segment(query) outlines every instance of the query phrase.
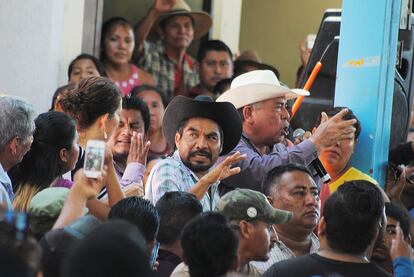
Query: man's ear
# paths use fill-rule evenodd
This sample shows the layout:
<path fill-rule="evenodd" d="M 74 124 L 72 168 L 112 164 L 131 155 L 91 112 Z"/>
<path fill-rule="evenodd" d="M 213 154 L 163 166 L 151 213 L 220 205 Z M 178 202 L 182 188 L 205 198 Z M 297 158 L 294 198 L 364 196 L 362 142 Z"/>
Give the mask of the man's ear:
<path fill-rule="evenodd" d="M 164 32 L 162 28 L 160 28 L 162 27 L 158 25 L 156 29 L 156 31 L 158 35 L 161 40 L 164 39 Z"/>
<path fill-rule="evenodd" d="M 320 219 L 318 226 L 318 232 L 317 230 L 318 237 L 323 236 L 326 234 L 326 222 L 323 216 Z"/>
<path fill-rule="evenodd" d="M 241 220 L 239 224 L 240 237 L 245 239 L 249 239 L 251 236 L 251 227 L 250 223 L 244 220 Z"/>
<path fill-rule="evenodd" d="M 9 150 L 9 151 L 14 157 L 17 153 L 17 148 L 19 143 L 18 141 L 18 137 L 16 136 L 13 138 L 7 143 L 5 148 Z"/>
<path fill-rule="evenodd" d="M 242 108 L 242 112 L 244 120 L 245 121 L 249 123 L 252 123 L 253 121 L 252 117 L 252 113 L 253 109 L 251 105 L 248 105 Z"/>
<path fill-rule="evenodd" d="M 178 147 L 178 145 L 181 139 L 181 134 L 180 136 L 179 132 L 176 132 L 175 137 L 175 144 L 177 149 Z"/>

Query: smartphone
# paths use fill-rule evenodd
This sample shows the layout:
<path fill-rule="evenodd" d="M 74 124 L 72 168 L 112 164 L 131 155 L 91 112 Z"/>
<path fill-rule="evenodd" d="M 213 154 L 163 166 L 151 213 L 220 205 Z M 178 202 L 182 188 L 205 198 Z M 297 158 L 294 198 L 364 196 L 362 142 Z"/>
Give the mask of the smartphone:
<path fill-rule="evenodd" d="M 154 245 L 150 259 L 150 268 L 153 269 L 153 268 L 158 256 L 159 244 L 159 242 L 157 241 L 155 241 Z"/>
<path fill-rule="evenodd" d="M 101 175 L 102 168 L 103 168 L 105 153 L 105 145 L 104 141 L 96 140 L 88 140 L 85 154 L 84 171 L 85 175 L 90 178 L 96 178 Z"/>

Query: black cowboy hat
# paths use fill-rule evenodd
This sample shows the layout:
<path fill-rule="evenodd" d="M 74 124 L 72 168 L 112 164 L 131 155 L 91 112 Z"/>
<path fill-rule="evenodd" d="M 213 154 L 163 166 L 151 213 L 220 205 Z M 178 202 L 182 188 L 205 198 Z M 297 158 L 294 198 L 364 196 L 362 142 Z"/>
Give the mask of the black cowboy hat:
<path fill-rule="evenodd" d="M 242 131 L 242 121 L 236 109 L 231 103 L 225 102 L 219 103 L 214 101 L 209 97 L 198 97 L 195 99 L 188 98 L 183 96 L 176 96 L 168 105 L 165 111 L 162 124 L 163 131 L 168 143 L 172 146 L 175 145 L 175 136 L 181 122 L 188 119 L 197 117 L 210 119 L 217 123 L 221 128 L 223 132 L 223 148 L 221 154 L 226 154 L 232 150 L 238 143 L 240 139 Z"/>

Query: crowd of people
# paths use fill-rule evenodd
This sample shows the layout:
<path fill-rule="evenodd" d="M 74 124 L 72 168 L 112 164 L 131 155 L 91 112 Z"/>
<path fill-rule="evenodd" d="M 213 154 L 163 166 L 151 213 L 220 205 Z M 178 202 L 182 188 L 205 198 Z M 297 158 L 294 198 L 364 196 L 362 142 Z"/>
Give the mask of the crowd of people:
<path fill-rule="evenodd" d="M 102 25 L 100 58 L 81 53 L 68 66 L 68 82 L 54 92 L 50 111 L 36 115 L 33 107 L 23 99 L 8 95 L 0 95 L 0 276 L 109 276 L 208 277 L 237 276 L 414 276 L 413 258 L 414 184 L 413 179 L 414 143 L 409 142 L 391 150 L 387 181 L 383 185 L 349 163 L 363 125 L 348 107 L 336 107 L 322 113 L 311 134 L 295 140 L 290 134 L 291 102 L 297 97 L 310 95 L 306 90 L 289 88 L 279 81 L 279 73 L 275 67 L 262 62 L 256 52 L 248 50 L 235 59 L 229 47 L 220 40 L 202 41 L 195 61 L 187 52 L 190 42 L 207 34 L 212 22 L 210 15 L 204 12 L 192 11 L 184 0 L 156 0 L 143 19 L 134 27 L 123 17 L 110 18 Z M 99 157 L 104 165 L 87 156 L 88 141 L 105 141 L 105 154 Z M 329 174 L 330 180 L 323 180 L 312 164 L 318 158 Z M 91 162 L 96 162 L 97 177 L 88 177 L 84 167 Z"/>

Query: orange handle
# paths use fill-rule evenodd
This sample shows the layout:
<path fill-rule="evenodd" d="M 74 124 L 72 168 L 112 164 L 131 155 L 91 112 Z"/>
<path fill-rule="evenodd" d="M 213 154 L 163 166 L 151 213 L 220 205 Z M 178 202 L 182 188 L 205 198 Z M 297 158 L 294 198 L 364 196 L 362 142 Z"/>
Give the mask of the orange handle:
<path fill-rule="evenodd" d="M 305 91 L 306 90 L 309 90 L 311 87 L 314 81 L 322 66 L 322 64 L 321 62 L 317 62 L 308 79 L 304 86 Z M 292 117 L 294 116 L 302 102 L 304 98 L 304 96 L 299 96 L 296 100 L 292 107 Z"/>

